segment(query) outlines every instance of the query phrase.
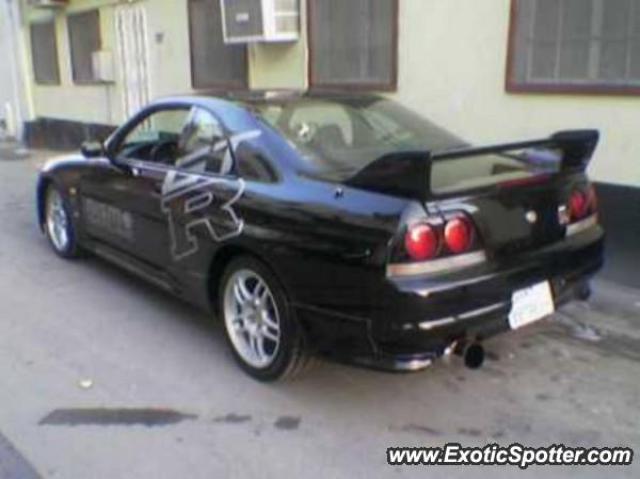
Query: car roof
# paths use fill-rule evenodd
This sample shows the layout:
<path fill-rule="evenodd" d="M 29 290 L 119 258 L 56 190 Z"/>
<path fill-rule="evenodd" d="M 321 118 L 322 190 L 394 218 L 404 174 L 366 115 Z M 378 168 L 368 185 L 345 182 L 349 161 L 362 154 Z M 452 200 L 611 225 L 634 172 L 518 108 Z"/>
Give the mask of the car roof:
<path fill-rule="evenodd" d="M 354 102 L 363 103 L 372 102 L 380 100 L 381 96 L 373 94 L 352 93 L 341 91 L 324 91 L 282 90 L 252 90 L 250 91 L 202 91 L 192 94 L 171 96 L 157 100 L 152 104 L 159 104 L 177 102 L 189 103 L 204 106 L 210 106 L 212 102 L 226 102 L 237 105 L 266 104 L 272 103 L 277 104 L 299 101 L 306 99 L 325 100 L 340 103 Z"/>

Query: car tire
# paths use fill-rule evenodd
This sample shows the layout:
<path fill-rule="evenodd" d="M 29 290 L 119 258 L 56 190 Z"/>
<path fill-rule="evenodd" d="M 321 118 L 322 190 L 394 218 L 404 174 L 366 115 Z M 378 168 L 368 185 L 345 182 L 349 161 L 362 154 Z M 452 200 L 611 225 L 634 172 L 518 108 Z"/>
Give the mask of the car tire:
<path fill-rule="evenodd" d="M 76 231 L 72 215 L 67 200 L 59 188 L 52 184 L 46 188 L 44 200 L 44 214 L 43 229 L 50 245 L 57 255 L 67 259 L 76 258 L 80 256 L 80 251 L 77 241 Z"/>
<path fill-rule="evenodd" d="M 226 267 L 219 285 L 218 298 L 218 310 L 226 332 L 225 336 L 235 359 L 243 370 L 256 379 L 267 382 L 293 378 L 306 369 L 310 362 L 310 357 L 304 333 L 290 304 L 284 289 L 271 271 L 264 263 L 250 256 L 242 256 L 234 259 Z"/>

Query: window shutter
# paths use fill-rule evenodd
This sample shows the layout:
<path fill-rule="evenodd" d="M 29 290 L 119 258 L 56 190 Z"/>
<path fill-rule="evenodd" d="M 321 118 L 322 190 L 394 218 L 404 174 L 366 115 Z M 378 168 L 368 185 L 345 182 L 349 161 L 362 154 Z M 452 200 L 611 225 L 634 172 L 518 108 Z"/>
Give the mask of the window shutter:
<path fill-rule="evenodd" d="M 370 86 L 393 86 L 395 79 L 396 43 L 395 34 L 396 0 L 313 0 L 310 16 L 311 23 L 312 67 L 311 83 L 315 86 L 351 85 Z"/>
<path fill-rule="evenodd" d="M 242 45 L 226 45 L 223 40 L 222 25 L 222 19 L 219 0 L 188 0 L 189 12 L 192 70 L 192 83 L 194 88 L 244 88 L 247 84 L 247 62 L 246 47 Z"/>
<path fill-rule="evenodd" d="M 588 87 L 640 88 L 640 0 L 514 0 L 514 7 L 512 44 L 510 50 L 510 82 L 523 89 L 540 87 L 550 91 L 555 87 Z"/>
<path fill-rule="evenodd" d="M 100 29 L 100 18 L 98 9 L 86 12 L 70 15 L 67 18 L 72 68 L 72 75 L 74 83 L 81 84 L 91 83 L 95 81 L 95 77 L 93 69 L 93 52 L 97 51 L 101 49 Z"/>
<path fill-rule="evenodd" d="M 30 25 L 30 30 L 32 61 L 35 83 L 45 85 L 56 85 L 60 84 L 60 74 L 58 60 L 57 42 L 56 38 L 54 21 L 43 23 L 35 23 Z"/>

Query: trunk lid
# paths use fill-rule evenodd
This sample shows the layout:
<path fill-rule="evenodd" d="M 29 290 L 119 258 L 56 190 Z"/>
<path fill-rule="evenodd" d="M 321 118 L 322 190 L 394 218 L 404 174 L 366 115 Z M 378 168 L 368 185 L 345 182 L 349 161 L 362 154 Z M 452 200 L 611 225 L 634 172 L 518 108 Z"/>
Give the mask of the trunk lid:
<path fill-rule="evenodd" d="M 561 240 L 565 237 L 566 225 L 563 212 L 570 193 L 568 188 L 559 181 L 551 179 L 544 183 L 529 185 L 521 185 L 505 188 L 496 188 L 492 191 L 470 197 L 443 200 L 436 202 L 436 207 L 445 218 L 457 211 L 464 211 L 473 219 L 481 242 L 488 256 L 498 259 L 514 257 L 527 251 L 538 249 Z"/>
<path fill-rule="evenodd" d="M 473 220 L 481 244 L 487 255 L 497 259 L 513 257 L 561 240 L 565 237 L 568 222 L 568 203 L 573 190 L 588 185 L 585 170 L 597 145 L 599 135 L 596 130 L 559 132 L 547 139 L 475 148 L 466 148 L 433 154 L 429 152 L 398 152 L 376 160 L 346 182 L 350 185 L 383 193 L 413 198 L 423 203 L 428 216 L 436 211 L 444 222 L 462 211 Z"/>

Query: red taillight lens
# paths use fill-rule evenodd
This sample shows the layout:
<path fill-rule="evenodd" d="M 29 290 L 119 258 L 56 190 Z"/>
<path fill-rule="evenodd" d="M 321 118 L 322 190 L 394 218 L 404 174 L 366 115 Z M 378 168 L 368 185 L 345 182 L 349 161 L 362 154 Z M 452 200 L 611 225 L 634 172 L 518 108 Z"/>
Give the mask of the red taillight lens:
<path fill-rule="evenodd" d="M 467 251 L 471 248 L 473 241 L 473 236 L 474 232 L 471 223 L 466 218 L 458 217 L 448 221 L 445 227 L 444 234 L 445 243 L 450 251 L 457 254 Z"/>
<path fill-rule="evenodd" d="M 421 261 L 431 259 L 437 255 L 439 247 L 439 242 L 436 230 L 430 225 L 421 223 L 411 226 L 406 233 L 404 242 L 406 251 L 413 260 Z"/>
<path fill-rule="evenodd" d="M 576 221 L 584 218 L 588 214 L 589 210 L 589 200 L 586 194 L 581 191 L 577 190 L 572 193 L 569 202 L 569 207 L 572 221 Z"/>

